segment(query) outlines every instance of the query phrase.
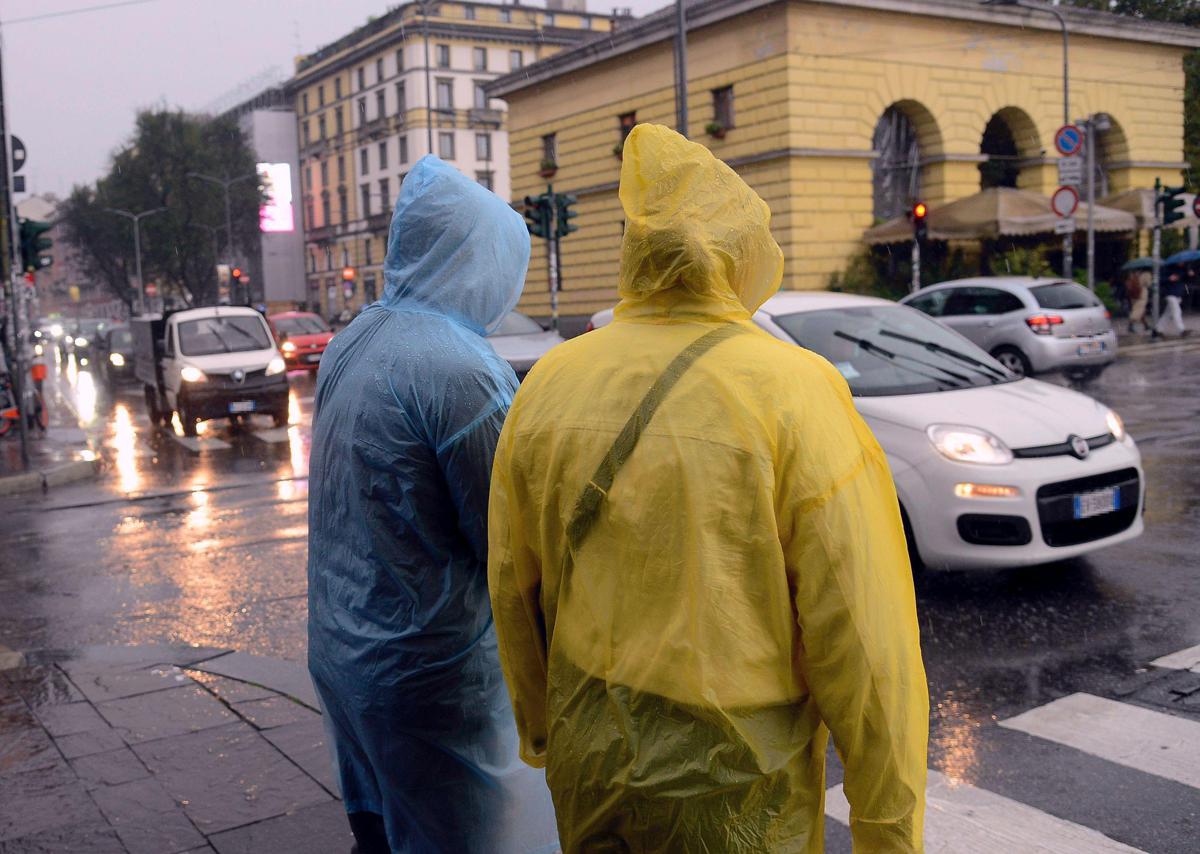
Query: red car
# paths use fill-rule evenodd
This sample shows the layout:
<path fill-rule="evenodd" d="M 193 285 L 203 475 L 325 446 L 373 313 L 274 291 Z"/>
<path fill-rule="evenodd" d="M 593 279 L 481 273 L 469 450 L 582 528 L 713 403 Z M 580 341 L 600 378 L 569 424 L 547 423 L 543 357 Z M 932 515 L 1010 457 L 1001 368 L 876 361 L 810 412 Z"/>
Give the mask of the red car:
<path fill-rule="evenodd" d="M 288 370 L 317 370 L 324 351 L 334 334 L 320 316 L 314 313 L 290 311 L 271 315 L 267 318 L 285 361 Z"/>

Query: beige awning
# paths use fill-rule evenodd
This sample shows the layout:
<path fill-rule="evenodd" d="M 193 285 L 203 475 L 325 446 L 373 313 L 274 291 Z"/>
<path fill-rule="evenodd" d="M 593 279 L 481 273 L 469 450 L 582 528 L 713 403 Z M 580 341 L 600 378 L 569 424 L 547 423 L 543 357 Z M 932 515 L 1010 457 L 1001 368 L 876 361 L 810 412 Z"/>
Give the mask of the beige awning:
<path fill-rule="evenodd" d="M 1137 219 L 1139 229 L 1148 229 L 1153 227 L 1155 218 L 1154 205 L 1154 190 L 1146 188 L 1124 191 L 1104 198 L 1099 202 L 1104 206 L 1133 214 Z M 1186 192 L 1180 196 L 1186 203 L 1180 210 L 1185 217 L 1168 227 L 1179 229 L 1200 225 L 1200 221 L 1194 214 L 1192 206 L 1195 195 Z"/>
<path fill-rule="evenodd" d="M 940 206 L 931 205 L 928 217 L 928 236 L 934 240 L 969 240 L 994 239 L 1004 236 L 1024 236 L 1053 233 L 1059 217 L 1050 209 L 1050 199 L 1037 193 L 1011 188 L 996 187 Z M 912 241 L 914 227 L 906 215 L 868 229 L 864 234 L 864 240 L 872 245 Z M 1097 205 L 1094 210 L 1094 229 L 1101 232 L 1133 232 L 1139 227 L 1134 214 Z M 1084 230 L 1087 223 L 1087 206 L 1081 203 L 1075 215 L 1077 229 Z"/>

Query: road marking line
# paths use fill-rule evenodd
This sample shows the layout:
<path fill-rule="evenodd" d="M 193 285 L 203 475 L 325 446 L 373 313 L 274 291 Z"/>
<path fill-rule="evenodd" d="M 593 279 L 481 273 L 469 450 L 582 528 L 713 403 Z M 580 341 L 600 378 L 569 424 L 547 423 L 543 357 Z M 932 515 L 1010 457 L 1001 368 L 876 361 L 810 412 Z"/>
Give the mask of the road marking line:
<path fill-rule="evenodd" d="M 1136 706 L 1077 692 L 999 723 L 1002 727 L 1017 730 L 1071 747 L 1120 765 L 1200 789 L 1200 723 Z"/>
<path fill-rule="evenodd" d="M 924 838 L 926 854 L 1013 854 L 1100 854 L 1104 852 L 1139 852 L 1139 850 L 1115 841 L 1095 830 L 1054 816 L 1022 803 L 964 783 L 956 783 L 931 768 L 928 773 Z M 826 814 L 843 824 L 849 825 L 849 806 L 842 788 L 840 784 L 826 791 Z"/>
<path fill-rule="evenodd" d="M 171 437 L 179 444 L 188 450 L 194 453 L 199 453 L 205 450 L 219 450 L 228 449 L 232 447 L 229 443 L 221 439 L 214 437 L 195 437 L 179 436 L 170 432 Z"/>
<path fill-rule="evenodd" d="M 1151 662 L 1151 665 L 1162 668 L 1182 670 L 1189 670 L 1200 674 L 1200 644 L 1159 658 Z"/>
<path fill-rule="evenodd" d="M 261 441 L 272 444 L 288 442 L 290 438 L 287 427 L 281 427 L 253 431 L 250 435 Z"/>

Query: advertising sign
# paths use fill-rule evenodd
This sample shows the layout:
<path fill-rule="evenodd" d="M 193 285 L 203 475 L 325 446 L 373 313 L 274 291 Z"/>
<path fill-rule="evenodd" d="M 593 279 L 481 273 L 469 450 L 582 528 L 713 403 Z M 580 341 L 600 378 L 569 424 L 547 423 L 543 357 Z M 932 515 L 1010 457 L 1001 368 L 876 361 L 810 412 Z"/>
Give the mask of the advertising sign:
<path fill-rule="evenodd" d="M 295 228 L 290 163 L 257 163 L 257 170 L 267 199 L 260 209 L 260 230 L 265 233 L 292 232 Z"/>

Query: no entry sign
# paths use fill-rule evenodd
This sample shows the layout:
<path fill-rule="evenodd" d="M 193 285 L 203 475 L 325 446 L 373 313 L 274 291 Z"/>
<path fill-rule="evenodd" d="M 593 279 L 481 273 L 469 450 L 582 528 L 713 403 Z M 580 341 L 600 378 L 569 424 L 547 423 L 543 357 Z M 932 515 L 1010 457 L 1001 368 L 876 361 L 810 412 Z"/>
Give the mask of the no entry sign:
<path fill-rule="evenodd" d="M 1062 156 L 1074 156 L 1079 154 L 1083 148 L 1084 135 L 1082 130 L 1077 125 L 1069 124 L 1059 128 L 1055 134 L 1054 143 L 1057 150 Z"/>
<path fill-rule="evenodd" d="M 1060 217 L 1071 217 L 1075 212 L 1079 203 L 1079 196 L 1075 188 L 1068 186 L 1060 186 L 1051 197 L 1051 210 Z"/>

